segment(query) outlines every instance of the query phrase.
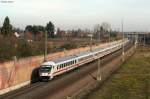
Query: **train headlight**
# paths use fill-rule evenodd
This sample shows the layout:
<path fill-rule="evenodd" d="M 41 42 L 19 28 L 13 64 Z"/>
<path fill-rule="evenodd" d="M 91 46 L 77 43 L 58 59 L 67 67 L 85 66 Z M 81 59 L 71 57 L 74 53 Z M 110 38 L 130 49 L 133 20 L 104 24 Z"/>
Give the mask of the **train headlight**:
<path fill-rule="evenodd" d="M 48 73 L 41 73 L 41 76 L 48 76 Z"/>

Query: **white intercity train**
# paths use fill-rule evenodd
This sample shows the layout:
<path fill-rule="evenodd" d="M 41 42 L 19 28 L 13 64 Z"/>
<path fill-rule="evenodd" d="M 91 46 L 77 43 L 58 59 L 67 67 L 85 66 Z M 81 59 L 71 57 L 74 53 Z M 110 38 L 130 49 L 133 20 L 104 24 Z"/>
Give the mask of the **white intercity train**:
<path fill-rule="evenodd" d="M 43 79 L 50 80 L 54 78 L 54 77 L 62 74 L 72 70 L 81 66 L 84 66 L 82 65 L 93 61 L 104 56 L 116 51 L 122 48 L 122 46 L 126 46 L 129 42 L 128 38 L 127 40 L 126 38 L 123 42 L 122 40 L 112 43 L 111 43 L 107 46 L 103 48 L 100 48 L 94 49 L 91 51 L 83 52 L 75 55 L 59 58 L 55 60 L 51 61 L 49 61 L 42 63 L 39 69 L 39 76 L 40 80 L 45 80 Z"/>

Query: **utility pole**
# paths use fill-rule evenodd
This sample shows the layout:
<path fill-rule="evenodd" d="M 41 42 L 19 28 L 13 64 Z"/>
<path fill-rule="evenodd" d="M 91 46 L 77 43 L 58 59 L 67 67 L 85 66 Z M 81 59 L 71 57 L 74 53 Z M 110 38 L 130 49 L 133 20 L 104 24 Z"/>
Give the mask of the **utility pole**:
<path fill-rule="evenodd" d="M 101 81 L 101 76 L 100 63 L 100 57 L 98 60 L 98 72 L 97 77 L 97 81 Z"/>
<path fill-rule="evenodd" d="M 144 34 L 144 47 L 146 44 L 146 34 Z"/>
<path fill-rule="evenodd" d="M 88 36 L 90 36 L 90 51 L 92 51 L 92 45 L 93 39 L 93 35 L 92 34 Z"/>
<path fill-rule="evenodd" d="M 45 33 L 45 45 L 44 58 L 44 62 L 47 61 L 47 30 Z"/>
<path fill-rule="evenodd" d="M 101 69 L 100 71 L 101 67 L 100 69 L 101 61 L 100 63 L 101 60 L 99 56 L 98 61 L 98 70 L 97 77 L 97 81 L 101 81 Z M 100 30 L 99 33 L 99 42 L 101 42 L 100 34 Z"/>
<path fill-rule="evenodd" d="M 109 32 L 109 44 L 111 41 L 111 29 Z"/>
<path fill-rule="evenodd" d="M 135 47 L 136 49 L 139 41 L 139 34 L 137 32 L 137 36 L 135 33 Z"/>
<path fill-rule="evenodd" d="M 122 25 L 122 32 L 123 38 L 122 51 L 122 60 L 124 63 L 124 53 L 125 55 L 124 48 L 124 32 L 123 27 L 124 29 L 123 19 L 121 23 Z"/>

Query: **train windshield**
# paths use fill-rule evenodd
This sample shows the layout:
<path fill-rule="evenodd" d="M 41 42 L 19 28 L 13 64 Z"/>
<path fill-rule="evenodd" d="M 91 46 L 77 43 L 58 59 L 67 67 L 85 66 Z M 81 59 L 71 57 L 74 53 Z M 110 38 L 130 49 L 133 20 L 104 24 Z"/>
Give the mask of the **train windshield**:
<path fill-rule="evenodd" d="M 52 67 L 53 66 L 42 66 L 41 68 L 40 66 L 40 71 L 43 72 L 50 72 Z"/>

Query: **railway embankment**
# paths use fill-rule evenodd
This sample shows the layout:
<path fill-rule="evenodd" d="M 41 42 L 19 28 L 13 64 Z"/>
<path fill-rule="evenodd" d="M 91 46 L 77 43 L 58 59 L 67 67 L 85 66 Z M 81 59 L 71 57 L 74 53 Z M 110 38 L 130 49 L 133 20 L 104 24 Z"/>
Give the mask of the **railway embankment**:
<path fill-rule="evenodd" d="M 58 77 L 51 81 L 46 83 L 40 82 L 38 82 L 27 87 L 24 87 L 20 89 L 9 93 L 2 96 L 1 98 L 4 99 L 63 99 L 70 98 L 76 95 L 73 94 L 81 93 L 79 94 L 75 96 L 81 97 L 84 94 L 81 94 L 83 89 L 86 87 L 91 85 L 91 83 L 97 83 L 97 81 L 95 80 L 97 73 L 97 64 L 98 62 L 96 60 L 92 62 L 87 64 L 86 64 L 80 68 L 73 71 L 67 73 Z M 106 77 L 110 77 L 110 76 L 115 69 L 119 66 L 118 63 L 119 62 L 123 61 L 122 60 L 121 58 L 117 58 L 122 54 L 122 50 L 121 49 L 119 50 L 106 56 L 102 58 L 101 59 L 101 72 L 102 80 Z M 132 44 L 130 44 L 124 48 L 129 51 L 132 46 Z M 129 54 L 128 52 L 128 55 L 131 55 L 131 50 Z M 86 92 L 85 90 L 83 93 Z M 79 91 L 80 89 L 80 93 Z"/>
<path fill-rule="evenodd" d="M 101 88 L 99 88 L 92 93 L 88 96 L 87 95 L 86 99 L 123 99 L 150 99 L 150 47 L 140 47 L 142 48 L 138 48 L 136 52 L 129 61 L 125 62 L 117 72 L 108 80 L 107 80 Z"/>
<path fill-rule="evenodd" d="M 33 56 L 35 57 L 30 57 L 12 61 L 1 63 L 0 64 L 0 94 L 3 94 L 16 89 L 20 88 L 29 84 L 30 84 L 31 80 L 32 80 L 33 72 L 36 68 L 40 66 L 40 65 L 43 61 L 43 56 Z M 71 55 L 82 52 L 89 50 L 91 49 L 88 47 L 83 47 L 81 48 L 75 49 L 63 51 L 63 52 L 52 53 L 48 55 L 47 56 L 47 60 L 51 60 L 62 57 L 66 56 Z M 106 42 L 105 44 L 101 44 L 97 46 L 93 46 L 93 48 L 101 48 L 105 46 L 109 46 L 108 45 Z M 112 43 L 114 43 L 113 41 Z"/>
<path fill-rule="evenodd" d="M 127 61 L 131 59 L 131 58 L 135 53 L 135 47 L 133 46 L 131 47 L 127 47 L 126 49 L 126 53 L 125 51 L 124 57 L 121 55 L 117 56 L 107 63 L 106 61 L 106 63 L 101 65 L 102 69 L 101 67 L 101 80 L 99 81 L 95 80 L 97 79 L 92 80 L 89 82 L 81 89 L 72 95 L 67 97 L 69 98 L 67 99 L 84 99 L 84 98 L 86 99 L 88 95 L 92 93 L 92 92 L 97 90 L 101 88 L 104 84 L 106 82 L 110 79 L 108 78 L 111 78 L 111 75 L 115 74 L 121 67 L 121 65 L 126 63 Z M 97 76 L 97 71 L 96 71 L 91 74 L 91 76 L 96 78 Z M 98 99 L 100 98 L 95 98 Z M 92 97 L 91 99 L 93 99 Z M 126 61 L 123 61 L 124 60 Z"/>

